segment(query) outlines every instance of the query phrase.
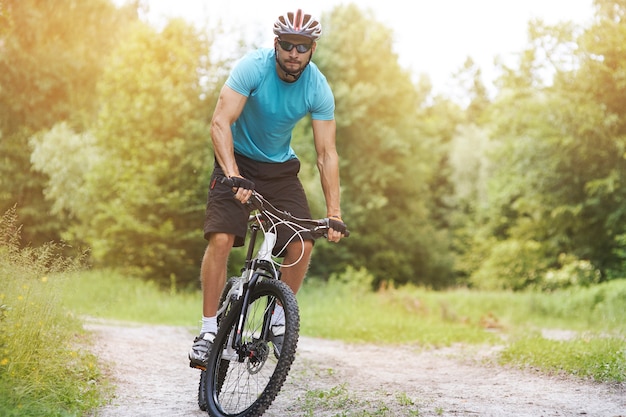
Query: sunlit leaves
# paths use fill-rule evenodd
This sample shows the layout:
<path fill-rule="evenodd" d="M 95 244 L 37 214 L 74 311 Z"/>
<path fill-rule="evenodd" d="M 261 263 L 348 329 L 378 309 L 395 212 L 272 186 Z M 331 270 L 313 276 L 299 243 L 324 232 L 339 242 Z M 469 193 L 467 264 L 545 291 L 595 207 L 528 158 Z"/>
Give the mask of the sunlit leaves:
<path fill-rule="evenodd" d="M 190 25 L 180 20 L 173 20 L 160 32 L 145 24 L 137 24 L 128 39 L 116 49 L 99 85 L 100 97 L 103 103 L 94 132 L 98 147 L 105 157 L 95 164 L 86 185 L 92 198 L 93 216 L 83 219 L 80 230 L 93 247 L 96 262 L 126 267 L 134 273 L 166 282 L 174 275 L 179 283 L 195 282 L 197 263 L 203 247 L 201 229 L 211 152 L 209 146 L 207 121 L 213 95 L 201 86 L 201 75 L 206 72 L 208 46 L 204 38 Z"/>
<path fill-rule="evenodd" d="M 445 270 L 447 240 L 436 231 L 429 219 L 432 207 L 429 183 L 438 163 L 439 149 L 428 146 L 433 143 L 428 132 L 428 117 L 420 112 L 424 98 L 412 83 L 408 72 L 399 66 L 397 56 L 392 49 L 392 32 L 374 19 L 371 14 L 351 5 L 337 7 L 324 20 L 326 33 L 316 53 L 316 61 L 329 80 L 334 92 L 337 106 L 337 142 L 342 166 L 343 204 L 344 218 L 358 238 L 348 239 L 343 243 L 353 254 L 352 261 L 365 266 L 376 276 L 375 286 L 382 281 L 427 283 L 440 286 L 448 277 Z M 434 252 L 439 250 L 445 255 L 438 256 Z"/>
<path fill-rule="evenodd" d="M 497 243 L 481 244 L 479 237 L 472 248 L 481 250 L 486 259 L 472 276 L 474 285 L 499 285 L 505 288 L 554 285 L 540 282 L 550 274 L 566 274 L 582 262 L 589 262 L 594 271 L 600 270 L 602 279 L 609 279 L 619 275 L 624 262 L 620 236 L 624 234 L 626 194 L 624 184 L 626 165 L 624 158 L 625 112 L 625 84 L 620 81 L 626 70 L 626 60 L 620 51 L 626 41 L 626 22 L 616 18 L 625 5 L 620 2 L 596 1 L 599 12 L 592 26 L 579 35 L 570 25 L 563 24 L 551 27 L 536 23 L 530 27 L 531 44 L 516 69 L 510 69 L 500 81 L 503 89 L 489 110 L 493 141 L 492 170 L 489 181 L 488 208 L 478 212 L 488 230 L 476 236 L 490 236 L 497 239 Z M 533 260 L 532 274 L 510 271 L 506 264 L 516 265 L 516 255 Z M 556 74 L 553 79 L 541 79 L 538 68 L 546 68 L 548 63 Z M 525 253 L 523 242 L 534 242 L 537 251 Z M 525 275 L 527 283 L 518 280 Z"/>

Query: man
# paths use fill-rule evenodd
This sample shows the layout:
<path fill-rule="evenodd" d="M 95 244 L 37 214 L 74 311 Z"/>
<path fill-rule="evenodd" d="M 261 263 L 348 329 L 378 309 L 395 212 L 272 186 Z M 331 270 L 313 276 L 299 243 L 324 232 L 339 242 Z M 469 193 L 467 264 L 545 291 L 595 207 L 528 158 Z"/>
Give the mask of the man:
<path fill-rule="evenodd" d="M 208 244 L 202 262 L 203 315 L 201 333 L 195 340 L 189 355 L 191 368 L 205 368 L 217 329 L 216 316 L 220 294 L 225 284 L 228 258 L 232 246 L 243 246 L 247 227 L 248 210 L 244 204 L 250 197 L 253 189 L 257 190 L 276 207 L 301 218 L 312 218 L 303 188 L 298 178 L 300 163 L 290 145 L 292 131 L 297 122 L 307 115 L 311 115 L 317 162 L 331 228 L 328 234 L 328 241 L 339 242 L 347 229 L 341 219 L 339 169 L 335 141 L 334 98 L 326 79 L 311 60 L 322 32 L 320 22 L 299 10 L 278 17 L 274 25 L 274 47 L 262 49 L 249 53 L 238 62 L 221 91 L 211 123 L 211 132 L 216 162 L 210 183 L 204 231 Z M 292 267 L 281 269 L 281 278 L 295 293 L 299 290 L 307 270 L 313 246 L 313 239 L 305 236 L 304 244 L 297 240 L 288 244 L 281 255 L 285 257 L 284 265 L 292 265 L 303 254 L 302 259 Z M 279 351 L 284 330 L 284 318 L 276 311 L 271 328 L 273 340 Z M 279 234 L 276 248 L 282 248 L 291 237 Z M 220 176 L 232 178 L 235 188 L 225 185 L 217 180 Z"/>

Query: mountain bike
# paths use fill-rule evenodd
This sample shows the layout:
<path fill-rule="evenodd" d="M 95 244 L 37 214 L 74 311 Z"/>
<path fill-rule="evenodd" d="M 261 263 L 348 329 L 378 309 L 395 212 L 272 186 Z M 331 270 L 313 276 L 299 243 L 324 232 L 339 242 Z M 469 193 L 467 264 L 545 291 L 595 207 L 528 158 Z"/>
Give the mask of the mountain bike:
<path fill-rule="evenodd" d="M 279 253 L 290 243 L 298 240 L 303 243 L 302 233 L 310 234 L 314 238 L 326 237 L 332 221 L 328 218 L 322 219 L 300 219 L 271 205 L 260 193 L 254 191 L 249 201 L 251 212 L 249 219 L 249 239 L 246 256 L 241 276 L 228 279 L 220 297 L 217 319 L 218 331 L 213 343 L 206 369 L 201 372 L 198 396 L 199 408 L 214 417 L 252 417 L 261 416 L 275 399 L 283 385 L 294 360 L 299 334 L 300 317 L 296 298 L 290 287 L 280 280 L 280 266 L 287 267 L 291 265 L 281 265 L 272 254 L 277 249 Z M 284 312 L 284 330 L 281 344 L 272 333 L 272 317 L 277 304 L 281 305 Z M 276 248 L 276 233 L 279 226 L 288 228 L 294 235 L 282 248 Z M 263 240 L 255 257 L 255 246 L 261 232 Z"/>

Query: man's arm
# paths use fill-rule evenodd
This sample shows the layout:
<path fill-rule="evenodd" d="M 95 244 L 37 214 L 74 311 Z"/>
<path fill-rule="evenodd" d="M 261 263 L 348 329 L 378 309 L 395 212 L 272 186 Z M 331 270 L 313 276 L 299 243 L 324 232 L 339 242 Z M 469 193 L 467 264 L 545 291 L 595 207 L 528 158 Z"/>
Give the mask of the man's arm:
<path fill-rule="evenodd" d="M 312 125 L 316 151 L 317 153 L 317 164 L 320 174 L 321 183 L 326 202 L 327 212 L 327 217 L 336 217 L 341 218 L 340 195 L 339 162 L 339 158 L 336 149 L 335 139 L 336 131 L 336 124 L 334 120 L 325 121 L 323 120 L 312 120 Z M 329 235 L 329 240 L 334 241 L 339 241 L 343 235 L 336 231 L 332 231 Z"/>
<path fill-rule="evenodd" d="M 248 98 L 236 92 L 225 84 L 220 93 L 216 107 L 212 117 L 210 131 L 215 155 L 218 162 L 227 177 L 241 177 L 234 155 L 234 147 L 231 126 L 237 119 L 240 115 Z M 235 190 L 235 197 L 243 203 L 249 199 L 252 193 L 251 190 L 239 187 Z"/>
<path fill-rule="evenodd" d="M 236 92 L 226 85 L 221 90 L 216 107 L 212 117 L 210 129 L 213 146 L 216 158 L 220 166 L 228 177 L 235 176 L 240 176 L 239 170 L 234 157 L 234 147 L 231 126 L 241 114 L 247 99 L 248 98 Z"/>

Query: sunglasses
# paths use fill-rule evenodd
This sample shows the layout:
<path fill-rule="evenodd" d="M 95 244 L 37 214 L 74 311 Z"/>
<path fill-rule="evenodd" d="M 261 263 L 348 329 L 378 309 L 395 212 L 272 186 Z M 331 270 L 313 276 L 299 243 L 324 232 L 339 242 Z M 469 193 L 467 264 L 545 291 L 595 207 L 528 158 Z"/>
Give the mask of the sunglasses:
<path fill-rule="evenodd" d="M 295 44 L 285 41 L 278 39 L 279 44 L 282 49 L 288 52 L 292 50 L 295 46 L 297 52 L 302 54 L 303 53 L 308 52 L 312 47 L 312 43 L 310 44 Z"/>

